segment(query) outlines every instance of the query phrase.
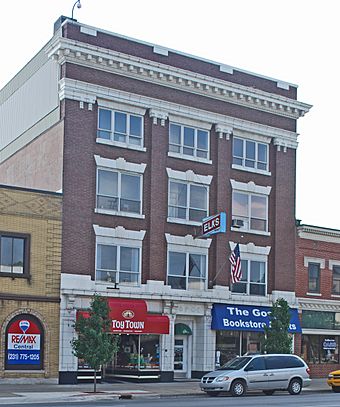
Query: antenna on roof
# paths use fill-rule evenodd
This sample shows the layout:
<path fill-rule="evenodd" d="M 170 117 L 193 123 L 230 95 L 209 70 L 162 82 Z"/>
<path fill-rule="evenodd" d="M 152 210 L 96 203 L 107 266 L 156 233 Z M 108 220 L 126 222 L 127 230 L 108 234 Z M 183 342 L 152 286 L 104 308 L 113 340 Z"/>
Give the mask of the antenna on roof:
<path fill-rule="evenodd" d="M 77 0 L 74 4 L 72 8 L 72 13 L 71 17 L 73 20 L 74 9 L 77 4 L 77 8 L 80 9 L 81 7 L 81 5 L 80 0 Z"/>

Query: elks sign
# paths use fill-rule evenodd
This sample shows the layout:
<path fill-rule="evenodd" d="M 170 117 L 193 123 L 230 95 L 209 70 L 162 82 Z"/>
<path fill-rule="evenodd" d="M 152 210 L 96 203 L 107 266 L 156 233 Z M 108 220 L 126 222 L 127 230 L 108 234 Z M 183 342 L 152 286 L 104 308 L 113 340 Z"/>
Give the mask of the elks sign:
<path fill-rule="evenodd" d="M 214 304 L 212 311 L 212 329 L 217 330 L 227 330 L 250 331 L 254 331 L 263 332 L 265 326 L 270 326 L 270 307 L 256 306 L 231 305 L 219 304 Z M 300 333 L 302 332 L 299 320 L 297 309 L 290 309 L 291 318 L 288 332 L 293 333 Z"/>
<path fill-rule="evenodd" d="M 147 314 L 147 303 L 143 300 L 132 300 L 109 298 L 108 300 L 109 310 L 109 316 L 111 320 L 111 332 L 114 333 L 137 334 L 169 334 L 169 320 L 168 316 Z M 88 312 L 84 311 L 78 311 L 78 315 L 88 316 Z"/>
<path fill-rule="evenodd" d="M 226 215 L 225 211 L 220 213 L 203 219 L 202 224 L 202 235 L 205 236 L 209 236 L 213 234 L 220 233 L 225 233 L 226 231 Z"/>

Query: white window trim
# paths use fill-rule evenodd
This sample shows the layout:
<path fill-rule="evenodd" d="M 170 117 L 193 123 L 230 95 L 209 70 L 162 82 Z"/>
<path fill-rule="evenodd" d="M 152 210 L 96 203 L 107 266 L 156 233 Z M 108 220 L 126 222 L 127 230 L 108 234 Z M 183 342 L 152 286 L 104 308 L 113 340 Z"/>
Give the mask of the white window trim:
<path fill-rule="evenodd" d="M 208 122 L 203 119 L 202 121 L 178 115 L 169 112 L 168 116 L 169 118 L 169 122 L 183 126 L 193 127 L 199 129 L 205 130 L 209 132 L 210 133 L 212 127 L 212 123 Z"/>
<path fill-rule="evenodd" d="M 328 267 L 330 271 L 333 271 L 333 266 L 340 266 L 340 261 L 334 260 L 329 260 L 329 263 L 328 261 L 329 266 Z"/>
<path fill-rule="evenodd" d="M 189 182 L 206 185 L 210 185 L 212 181 L 213 177 L 214 176 L 208 175 L 200 175 L 195 173 L 191 170 L 188 170 L 184 172 L 175 170 L 173 170 L 170 168 L 166 168 L 166 169 L 169 179 L 179 180 Z"/>
<path fill-rule="evenodd" d="M 112 100 L 105 100 L 98 98 L 100 99 L 97 99 L 98 108 L 103 108 L 124 113 L 133 114 L 143 116 L 145 116 L 146 112 L 146 108 L 143 108 L 138 106 L 134 106 L 129 104 L 125 104 L 121 102 L 116 102 Z"/>
<path fill-rule="evenodd" d="M 212 164 L 212 160 L 208 159 L 205 159 L 201 157 L 195 157 L 187 155 L 179 154 L 181 153 L 171 152 L 169 150 L 168 155 L 170 157 L 177 158 L 191 161 L 198 162 L 205 164 Z"/>
<path fill-rule="evenodd" d="M 144 147 L 131 145 L 132 144 L 122 143 L 117 141 L 113 141 L 99 138 L 96 138 L 96 143 L 101 144 L 118 147 L 121 148 L 135 150 L 143 152 L 145 152 L 148 150 Z"/>
<path fill-rule="evenodd" d="M 117 226 L 116 228 L 112 228 L 102 227 L 98 225 L 92 225 L 96 236 L 95 251 L 95 273 L 97 270 L 97 250 L 98 244 L 124 247 L 139 248 L 139 273 L 137 285 L 140 286 L 141 282 L 142 266 L 142 246 L 143 240 L 145 236 L 146 231 L 144 230 L 136 231 L 132 230 L 128 230 L 121 226 Z M 97 284 L 103 284 L 107 285 L 111 282 L 96 279 L 95 282 Z M 131 284 L 131 286 L 135 286 L 135 284 Z"/>
<path fill-rule="evenodd" d="M 308 264 L 311 263 L 315 263 L 320 265 L 320 269 L 325 269 L 325 259 L 319 258 L 317 258 L 305 256 L 304 259 L 304 267 L 308 268 Z M 339 264 L 340 266 L 340 261 Z"/>
<path fill-rule="evenodd" d="M 232 179 L 230 180 L 232 187 L 232 189 L 244 192 L 255 193 L 269 196 L 272 188 L 271 186 L 261 186 L 257 185 L 252 181 L 251 181 L 247 183 L 240 182 Z"/>
<path fill-rule="evenodd" d="M 203 255 L 206 256 L 206 276 L 204 284 L 204 288 L 207 289 L 208 285 L 208 280 L 209 272 L 208 268 L 209 260 L 209 250 L 212 240 L 213 239 L 195 239 L 192 235 L 180 236 L 172 235 L 166 233 L 165 235 L 167 243 L 167 280 L 169 273 L 169 252 L 173 252 Z M 188 275 L 186 275 L 186 279 L 188 279 Z M 188 287 L 185 291 L 189 291 Z M 193 289 L 192 291 L 198 291 Z M 183 289 L 179 291 L 184 291 Z"/>
<path fill-rule="evenodd" d="M 272 175 L 270 171 L 261 170 L 259 169 L 255 169 L 250 167 L 246 167 L 236 164 L 232 164 L 232 168 L 238 170 L 248 172 L 250 172 L 267 176 L 271 176 Z"/>
<path fill-rule="evenodd" d="M 97 167 L 102 167 L 103 169 L 107 168 L 108 169 L 114 169 L 124 171 L 132 172 L 142 174 L 144 173 L 147 165 L 143 163 L 139 164 L 133 163 L 127 161 L 122 157 L 120 157 L 116 159 L 109 159 L 96 155 L 94 155 L 95 160 Z"/>

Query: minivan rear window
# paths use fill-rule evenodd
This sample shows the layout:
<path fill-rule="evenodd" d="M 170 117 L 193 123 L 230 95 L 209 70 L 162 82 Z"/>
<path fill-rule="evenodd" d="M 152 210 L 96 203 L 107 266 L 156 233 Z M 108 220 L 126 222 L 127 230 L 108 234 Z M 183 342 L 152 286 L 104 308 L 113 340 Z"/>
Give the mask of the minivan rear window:
<path fill-rule="evenodd" d="M 293 356 L 268 356 L 264 359 L 266 359 L 266 363 L 267 369 L 276 369 L 295 368 L 302 367 L 304 366 L 303 362 L 299 359 Z"/>

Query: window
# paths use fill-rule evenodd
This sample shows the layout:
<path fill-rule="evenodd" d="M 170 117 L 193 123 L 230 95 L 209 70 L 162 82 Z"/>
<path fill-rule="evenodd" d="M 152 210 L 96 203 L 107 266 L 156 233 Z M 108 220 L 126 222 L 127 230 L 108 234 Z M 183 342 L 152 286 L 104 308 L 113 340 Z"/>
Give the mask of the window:
<path fill-rule="evenodd" d="M 319 293 L 320 291 L 320 264 L 316 263 L 309 263 L 308 266 L 308 291 L 312 293 Z"/>
<path fill-rule="evenodd" d="M 264 370 L 266 369 L 264 357 L 258 357 L 256 358 L 255 358 L 249 363 L 245 369 L 247 371 L 253 371 Z"/>
<path fill-rule="evenodd" d="M 105 244 L 97 244 L 97 255 L 96 276 L 96 280 L 117 283 L 124 283 L 136 285 L 139 285 L 140 269 L 140 249 L 135 247 L 120 246 Z"/>
<path fill-rule="evenodd" d="M 333 277 L 332 294 L 340 295 L 340 266 L 335 266 L 334 264 L 333 269 Z"/>
<path fill-rule="evenodd" d="M 20 235 L 14 235 L 10 233 L 0 233 L 0 275 L 20 276 L 29 275 L 28 264 L 28 256 L 29 252 L 28 243 L 28 236 Z"/>
<path fill-rule="evenodd" d="M 117 171 L 98 169 L 97 178 L 97 208 L 112 211 L 139 214 L 141 214 L 141 176 L 137 174 L 127 173 Z"/>
<path fill-rule="evenodd" d="M 209 131 L 203 130 L 196 128 L 184 126 L 178 124 L 170 123 L 169 130 L 169 152 L 200 158 L 207 159 L 209 158 Z"/>
<path fill-rule="evenodd" d="M 305 361 L 309 364 L 335 364 L 339 363 L 339 344 L 340 336 L 326 335 L 328 336 L 320 335 L 310 335 L 302 334 L 302 356 Z"/>
<path fill-rule="evenodd" d="M 98 123 L 97 138 L 107 140 L 118 143 L 141 147 L 143 143 L 143 120 L 142 116 L 101 108 L 98 108 Z"/>
<path fill-rule="evenodd" d="M 257 295 L 262 296 L 266 295 L 266 262 L 262 261 L 248 260 L 241 260 L 242 277 L 239 283 L 233 284 L 231 290 L 233 293 L 237 293 L 251 295 Z"/>
<path fill-rule="evenodd" d="M 247 169 L 251 169 L 263 171 L 268 171 L 268 144 L 258 142 L 234 137 L 233 142 L 233 164 L 243 167 Z"/>
<path fill-rule="evenodd" d="M 189 221 L 201 222 L 203 218 L 207 217 L 208 213 L 208 187 L 190 183 L 173 181 L 169 181 L 169 197 L 168 216 L 171 218 L 181 219 Z"/>
<path fill-rule="evenodd" d="M 260 231 L 266 232 L 268 229 L 268 223 L 267 219 L 268 215 L 268 197 L 263 195 L 241 192 L 237 191 L 233 191 L 232 200 L 232 225 L 237 225 L 241 230 Z"/>
<path fill-rule="evenodd" d="M 207 256 L 198 254 L 169 251 L 168 256 L 168 280 L 167 284 L 171 286 L 171 288 L 178 289 L 205 289 L 207 272 L 206 273 L 207 263 Z"/>

